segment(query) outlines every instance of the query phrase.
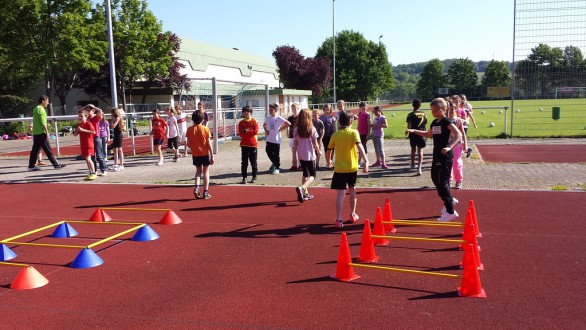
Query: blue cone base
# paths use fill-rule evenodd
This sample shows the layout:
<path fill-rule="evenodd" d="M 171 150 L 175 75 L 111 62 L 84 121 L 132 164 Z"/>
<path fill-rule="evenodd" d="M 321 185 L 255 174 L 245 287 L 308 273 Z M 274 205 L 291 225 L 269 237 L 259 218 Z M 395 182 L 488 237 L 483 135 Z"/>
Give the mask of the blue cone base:
<path fill-rule="evenodd" d="M 152 228 L 147 225 L 146 225 L 142 227 L 138 229 L 138 230 L 132 238 L 133 241 L 141 241 L 139 242 L 150 241 L 155 240 L 159 238 L 159 236 Z"/>
<path fill-rule="evenodd" d="M 88 248 L 83 248 L 70 266 L 73 268 L 89 268 L 98 266 L 104 263 L 104 262 L 95 252 Z"/>
<path fill-rule="evenodd" d="M 55 238 L 63 238 L 72 237 L 78 235 L 78 233 L 72 226 L 67 223 L 61 223 L 55 230 L 50 237 Z"/>
<path fill-rule="evenodd" d="M 0 261 L 5 261 L 10 260 L 16 257 L 17 255 L 9 248 L 4 244 L 2 244 L 0 250 Z"/>

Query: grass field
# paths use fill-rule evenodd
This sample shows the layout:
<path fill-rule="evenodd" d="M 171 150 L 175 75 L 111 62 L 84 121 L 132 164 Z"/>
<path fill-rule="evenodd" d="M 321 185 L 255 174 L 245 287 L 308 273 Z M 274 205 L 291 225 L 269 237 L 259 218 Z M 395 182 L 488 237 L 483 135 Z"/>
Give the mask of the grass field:
<path fill-rule="evenodd" d="M 511 109 L 511 100 L 483 101 L 471 102 L 474 107 L 474 115 L 478 128 L 476 129 L 471 125 L 467 135 L 473 138 L 500 138 L 510 136 L 512 126 L 512 137 L 586 137 L 586 99 L 581 99 L 558 99 L 536 100 L 516 100 L 514 104 L 515 109 Z M 406 118 L 411 109 L 410 104 L 384 110 L 389 126 L 385 131 L 385 138 L 403 138 L 406 127 Z M 560 107 L 560 120 L 552 119 L 552 107 Z M 423 108 L 428 117 L 428 126 L 433 119 L 427 103 Z M 494 123 L 494 127 L 490 127 L 490 123 Z M 508 107 L 506 113 L 504 107 Z"/>

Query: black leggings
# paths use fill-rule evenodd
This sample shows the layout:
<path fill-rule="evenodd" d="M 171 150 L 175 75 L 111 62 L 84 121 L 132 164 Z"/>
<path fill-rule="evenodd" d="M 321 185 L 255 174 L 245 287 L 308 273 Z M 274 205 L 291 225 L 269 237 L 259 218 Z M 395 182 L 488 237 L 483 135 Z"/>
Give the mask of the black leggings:
<path fill-rule="evenodd" d="M 245 178 L 247 177 L 248 162 L 250 162 L 252 169 L 252 177 L 256 177 L 258 171 L 257 166 L 257 148 L 253 147 L 241 146 L 241 169 L 242 177 Z"/>
<path fill-rule="evenodd" d="M 452 168 L 453 158 L 453 152 L 454 151 L 450 150 L 447 155 L 439 157 L 434 157 L 432 162 L 431 171 L 431 178 L 436 188 L 438 194 L 443 201 L 445 206 L 448 213 L 453 214 L 454 210 L 453 205 L 453 198 L 450 191 L 450 183 L 449 181 Z"/>

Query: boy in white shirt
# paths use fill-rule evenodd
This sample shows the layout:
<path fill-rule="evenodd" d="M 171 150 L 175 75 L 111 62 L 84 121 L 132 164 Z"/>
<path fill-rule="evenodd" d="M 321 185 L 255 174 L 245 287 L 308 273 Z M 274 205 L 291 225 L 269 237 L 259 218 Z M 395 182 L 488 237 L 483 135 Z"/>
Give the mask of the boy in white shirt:
<path fill-rule="evenodd" d="M 278 104 L 274 103 L 269 105 L 269 115 L 266 119 L 263 127 L 265 131 L 266 139 L 266 152 L 272 164 L 269 170 L 272 174 L 280 174 L 280 145 L 282 140 L 280 131 L 286 129 L 290 126 L 289 121 L 277 115 L 279 108 Z"/>

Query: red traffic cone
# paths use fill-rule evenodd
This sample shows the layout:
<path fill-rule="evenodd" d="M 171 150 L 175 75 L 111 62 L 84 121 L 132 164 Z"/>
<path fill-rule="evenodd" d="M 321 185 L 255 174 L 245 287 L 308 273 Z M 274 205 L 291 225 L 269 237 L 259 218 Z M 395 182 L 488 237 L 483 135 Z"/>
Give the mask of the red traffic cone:
<path fill-rule="evenodd" d="M 381 208 L 379 206 L 377 209 L 374 226 L 374 235 L 382 236 L 386 235 L 383 223 L 382 216 Z M 377 246 L 388 246 L 389 244 L 389 239 L 379 238 L 374 238 L 373 240 L 373 244 Z"/>
<path fill-rule="evenodd" d="M 88 220 L 90 221 L 99 222 L 107 222 L 112 220 L 112 219 L 106 212 L 101 209 L 98 208 L 92 215 Z"/>
<path fill-rule="evenodd" d="M 466 220 L 464 225 L 464 229 L 462 239 L 467 242 L 460 245 L 460 250 L 464 250 L 466 244 L 471 243 L 469 244 L 473 244 L 476 243 L 475 245 L 478 251 L 481 251 L 481 247 L 477 244 L 477 240 L 475 225 L 473 222 L 473 218 L 472 213 L 469 209 L 467 212 Z"/>
<path fill-rule="evenodd" d="M 386 222 L 392 222 L 393 219 L 391 207 L 388 197 L 385 201 L 384 209 L 383 214 L 383 221 Z M 396 229 L 392 223 L 386 223 L 384 224 L 385 232 L 395 233 Z"/>
<path fill-rule="evenodd" d="M 473 250 L 474 248 L 472 244 L 467 244 L 464 250 L 470 250 L 465 255 L 463 275 L 461 283 L 461 286 L 457 288 L 460 296 L 467 297 L 480 297 L 485 298 L 486 294 L 484 290 L 481 285 L 480 278 L 476 264 Z"/>
<path fill-rule="evenodd" d="M 364 223 L 364 227 L 361 245 L 359 256 L 359 261 L 369 263 L 376 263 L 379 259 L 375 252 L 373 241 L 371 235 L 370 222 L 367 218 Z"/>
<path fill-rule="evenodd" d="M 477 240 L 475 235 L 474 234 L 473 228 L 472 227 L 469 231 L 467 238 L 467 243 L 463 245 L 464 253 L 463 259 L 460 263 L 460 268 L 463 269 L 464 267 L 464 262 L 467 258 L 466 254 L 469 253 L 474 253 L 475 263 L 476 261 L 476 266 L 479 271 L 483 271 L 484 267 L 480 259 L 480 253 Z M 467 251 L 467 250 L 464 245 L 466 245 L 466 244 L 470 244 L 474 245 L 472 251 Z M 472 223 L 471 226 L 473 227 Z"/>
<path fill-rule="evenodd" d="M 471 200 L 469 202 L 469 208 L 468 208 L 471 212 L 472 213 L 472 217 L 475 227 L 475 232 L 477 237 L 481 239 L 482 235 L 479 230 L 479 226 L 475 209 L 474 202 L 475 201 Z"/>
<path fill-rule="evenodd" d="M 332 277 L 340 281 L 347 282 L 351 281 L 355 279 L 360 278 L 360 276 L 354 274 L 353 268 L 349 265 L 352 262 L 347 238 L 346 233 L 342 233 L 342 236 L 340 245 L 338 258 L 337 265 L 336 274 Z"/>
<path fill-rule="evenodd" d="M 159 224 L 167 225 L 171 225 L 178 224 L 182 223 L 182 221 L 172 210 L 168 210 L 163 217 L 159 222 Z"/>
<path fill-rule="evenodd" d="M 23 268 L 14 280 L 10 286 L 11 289 L 18 290 L 22 290 L 38 288 L 46 285 L 49 281 L 32 266 L 28 266 Z"/>

